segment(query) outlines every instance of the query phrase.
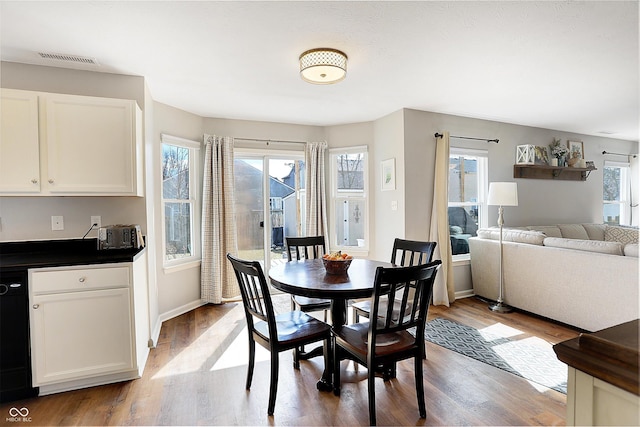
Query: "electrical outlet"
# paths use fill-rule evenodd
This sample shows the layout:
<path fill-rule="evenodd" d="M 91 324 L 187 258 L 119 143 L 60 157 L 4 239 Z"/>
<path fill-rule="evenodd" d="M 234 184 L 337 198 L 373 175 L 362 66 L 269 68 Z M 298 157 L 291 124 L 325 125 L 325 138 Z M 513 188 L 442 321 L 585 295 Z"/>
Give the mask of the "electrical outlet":
<path fill-rule="evenodd" d="M 64 230 L 64 223 L 63 216 L 51 216 L 51 229 L 55 231 Z"/>
<path fill-rule="evenodd" d="M 101 227 L 101 216 L 91 216 L 91 224 L 89 225 L 93 226 L 95 223 L 96 225 L 95 229 Z"/>

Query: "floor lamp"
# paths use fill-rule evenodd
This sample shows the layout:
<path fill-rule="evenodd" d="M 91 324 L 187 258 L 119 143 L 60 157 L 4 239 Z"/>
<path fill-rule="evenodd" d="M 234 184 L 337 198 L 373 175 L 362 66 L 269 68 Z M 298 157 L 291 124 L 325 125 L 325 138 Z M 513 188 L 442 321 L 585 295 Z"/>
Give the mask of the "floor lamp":
<path fill-rule="evenodd" d="M 488 201 L 488 205 L 495 206 L 499 206 L 498 215 L 498 224 L 500 229 L 499 242 L 499 294 L 496 303 L 489 306 L 489 309 L 501 313 L 507 313 L 512 311 L 512 308 L 504 304 L 503 297 L 504 290 L 503 273 L 503 226 L 504 222 L 503 217 L 503 206 L 518 206 L 517 191 L 517 184 L 514 182 L 491 182 L 489 188 Z"/>

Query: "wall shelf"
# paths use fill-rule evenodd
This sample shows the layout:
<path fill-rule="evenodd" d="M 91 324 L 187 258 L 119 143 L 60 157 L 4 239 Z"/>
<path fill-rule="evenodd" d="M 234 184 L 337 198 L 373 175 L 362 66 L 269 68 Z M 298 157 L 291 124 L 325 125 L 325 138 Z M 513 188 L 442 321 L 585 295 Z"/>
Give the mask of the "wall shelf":
<path fill-rule="evenodd" d="M 591 171 L 598 169 L 594 168 L 585 168 L 563 167 L 543 165 L 530 165 L 516 164 L 514 167 L 514 178 L 537 179 L 570 180 L 568 181 L 586 181 Z"/>

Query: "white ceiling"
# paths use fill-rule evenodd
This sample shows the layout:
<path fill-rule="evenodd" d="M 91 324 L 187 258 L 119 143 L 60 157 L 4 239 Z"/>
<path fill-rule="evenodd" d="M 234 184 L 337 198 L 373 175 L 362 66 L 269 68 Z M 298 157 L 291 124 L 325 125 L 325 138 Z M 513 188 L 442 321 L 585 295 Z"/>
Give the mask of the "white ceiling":
<path fill-rule="evenodd" d="M 463 2 L 459 1 L 373 2 L 320 2 L 106 1 L 33 2 L 34 1 L 0 1 L 1 60 L 144 76 L 155 100 L 202 116 L 317 125 L 332 125 L 375 120 L 402 107 L 622 139 L 639 140 L 639 46 L 638 1 L 595 1 Z M 349 57 L 347 79 L 335 85 L 322 86 L 307 84 L 299 77 L 298 54 L 314 47 L 332 47 L 344 51 Z M 100 65 L 78 65 L 38 57 L 37 51 L 95 58 Z"/>

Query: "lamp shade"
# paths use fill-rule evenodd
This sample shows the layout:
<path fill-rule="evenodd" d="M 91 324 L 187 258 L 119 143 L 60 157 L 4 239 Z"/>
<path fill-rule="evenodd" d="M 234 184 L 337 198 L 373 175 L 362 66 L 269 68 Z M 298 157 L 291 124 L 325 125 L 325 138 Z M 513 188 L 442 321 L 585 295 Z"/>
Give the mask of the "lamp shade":
<path fill-rule="evenodd" d="M 517 185 L 515 182 L 493 182 L 489 184 L 488 205 L 503 206 L 518 206 Z"/>
<path fill-rule="evenodd" d="M 300 70 L 300 74 L 303 80 L 315 84 L 327 84 L 336 83 L 342 80 L 346 77 L 347 63 L 347 55 L 338 50 L 329 48 L 316 48 L 304 52 L 299 56 Z"/>

